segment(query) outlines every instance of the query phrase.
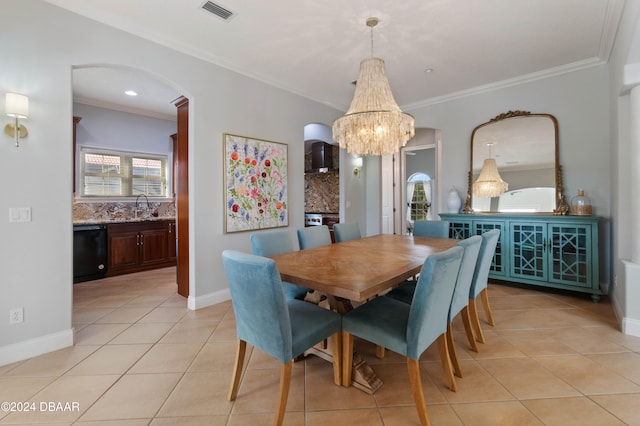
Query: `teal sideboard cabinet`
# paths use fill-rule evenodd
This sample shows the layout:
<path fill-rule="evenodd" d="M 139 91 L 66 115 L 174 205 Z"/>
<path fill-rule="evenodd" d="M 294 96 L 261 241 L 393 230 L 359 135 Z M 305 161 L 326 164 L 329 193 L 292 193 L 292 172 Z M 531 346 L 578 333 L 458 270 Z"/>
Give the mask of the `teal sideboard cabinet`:
<path fill-rule="evenodd" d="M 589 293 L 594 302 L 598 302 L 603 293 L 599 287 L 598 226 L 599 218 L 595 216 L 565 216 L 514 214 L 440 214 L 441 218 L 450 222 L 450 238 L 463 239 L 473 235 L 478 235 L 492 229 L 497 229 L 501 231 L 489 277 L 494 279 Z"/>

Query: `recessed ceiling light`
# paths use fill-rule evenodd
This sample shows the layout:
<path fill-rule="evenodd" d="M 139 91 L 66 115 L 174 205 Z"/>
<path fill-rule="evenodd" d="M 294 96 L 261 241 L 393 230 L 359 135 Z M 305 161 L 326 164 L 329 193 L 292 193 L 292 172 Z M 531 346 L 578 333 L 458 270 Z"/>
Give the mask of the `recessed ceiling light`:
<path fill-rule="evenodd" d="M 137 96 L 137 92 L 136 92 L 132 90 L 128 90 L 124 92 L 126 95 L 130 96 L 134 97 L 132 96 Z"/>
<path fill-rule="evenodd" d="M 434 70 L 432 68 L 428 68 L 423 71 L 428 74 L 433 72 Z"/>

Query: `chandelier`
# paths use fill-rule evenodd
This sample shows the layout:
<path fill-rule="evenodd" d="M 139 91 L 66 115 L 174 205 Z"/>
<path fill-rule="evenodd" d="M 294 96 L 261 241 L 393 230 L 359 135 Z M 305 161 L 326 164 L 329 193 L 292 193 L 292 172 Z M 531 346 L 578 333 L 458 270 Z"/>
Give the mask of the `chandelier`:
<path fill-rule="evenodd" d="M 353 100 L 346 114 L 334 121 L 332 128 L 333 138 L 342 148 L 346 148 L 349 153 L 355 155 L 382 155 L 395 153 L 414 136 L 414 117 L 401 111 L 394 98 L 388 80 L 383 59 L 373 57 L 373 29 L 379 22 L 378 18 L 368 18 L 365 24 L 371 28 L 371 57 L 361 62 Z"/>
<path fill-rule="evenodd" d="M 487 143 L 489 150 L 489 158 L 484 160 L 482 169 L 478 178 L 473 184 L 473 195 L 480 197 L 496 197 L 508 190 L 508 183 L 502 179 L 498 171 L 495 159 L 491 158 L 491 147 L 494 143 Z"/>

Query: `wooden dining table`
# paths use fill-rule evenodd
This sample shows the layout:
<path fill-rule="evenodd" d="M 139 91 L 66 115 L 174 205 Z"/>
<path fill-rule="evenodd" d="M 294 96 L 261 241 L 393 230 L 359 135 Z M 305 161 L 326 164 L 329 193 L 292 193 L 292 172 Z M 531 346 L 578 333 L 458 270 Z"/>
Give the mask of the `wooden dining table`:
<path fill-rule="evenodd" d="M 276 263 L 282 280 L 309 288 L 330 297 L 336 305 L 331 307 L 341 313 L 349 309 L 350 302 L 362 303 L 393 288 L 409 278 L 419 273 L 427 257 L 455 246 L 460 240 L 400 235 L 382 234 L 348 241 L 270 256 Z M 353 385 L 372 394 L 382 383 L 360 357 L 354 355 Z M 332 359 L 333 364 L 342 371 L 340 364 L 341 360 Z M 326 359 L 331 356 L 325 350 L 318 354 Z"/>

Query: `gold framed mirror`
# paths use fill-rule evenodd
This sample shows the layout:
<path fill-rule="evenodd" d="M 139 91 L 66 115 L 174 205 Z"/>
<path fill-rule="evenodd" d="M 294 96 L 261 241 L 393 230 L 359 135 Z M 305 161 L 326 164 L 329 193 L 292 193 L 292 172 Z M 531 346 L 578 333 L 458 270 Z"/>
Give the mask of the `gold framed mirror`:
<path fill-rule="evenodd" d="M 463 213 L 534 213 L 563 215 L 567 213 L 568 207 L 564 199 L 561 167 L 559 163 L 558 123 L 555 117 L 549 114 L 535 114 L 525 111 L 508 111 L 476 127 L 471 134 L 470 155 L 467 196 Z"/>

